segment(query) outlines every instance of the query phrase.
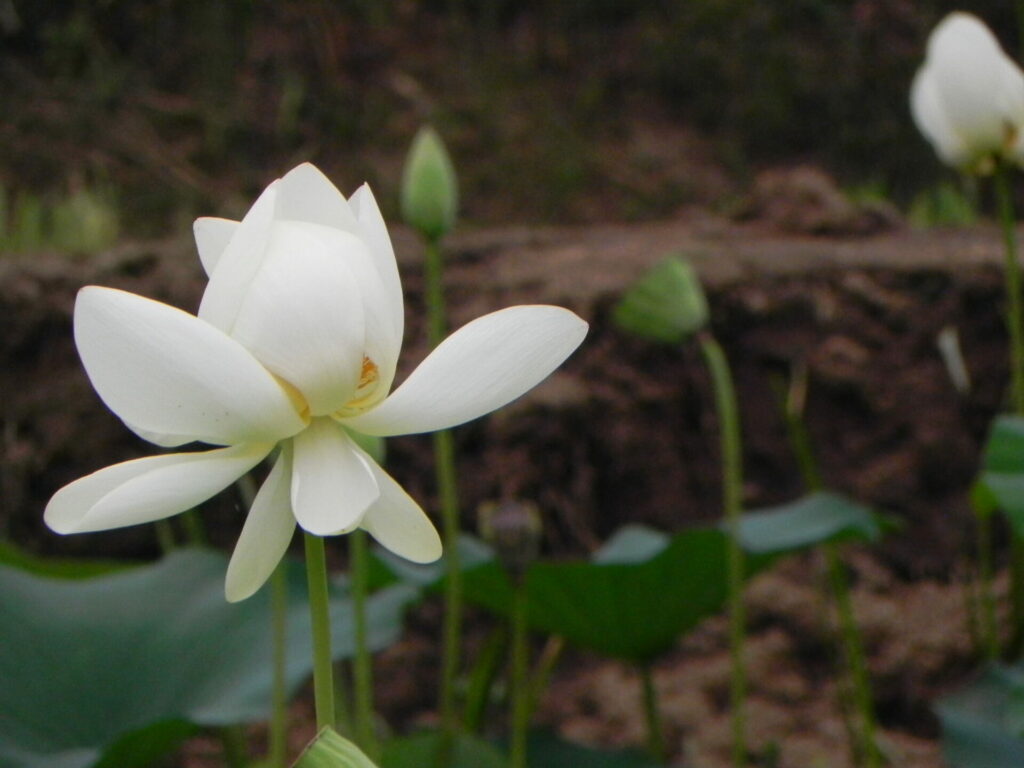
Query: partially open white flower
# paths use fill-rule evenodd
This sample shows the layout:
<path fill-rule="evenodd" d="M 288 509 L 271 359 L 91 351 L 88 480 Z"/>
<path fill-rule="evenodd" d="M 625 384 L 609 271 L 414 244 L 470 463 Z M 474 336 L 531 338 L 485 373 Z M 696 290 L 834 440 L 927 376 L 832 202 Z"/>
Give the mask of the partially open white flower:
<path fill-rule="evenodd" d="M 1024 161 L 1024 74 L 1004 52 L 990 30 L 975 16 L 962 12 L 950 13 L 933 31 L 928 42 L 925 64 L 917 72 L 911 88 L 911 111 L 918 128 L 928 138 L 943 161 L 952 166 L 971 172 L 989 172 L 996 160 Z"/>
<path fill-rule="evenodd" d="M 551 306 L 516 306 L 485 315 L 460 328 L 436 348 L 396 391 L 390 393 L 402 339 L 404 306 L 396 262 L 387 230 L 370 189 L 364 185 L 348 200 L 313 166 L 305 163 L 268 187 L 241 222 L 210 218 L 197 220 L 195 230 L 201 261 L 210 278 L 197 317 L 164 304 L 118 290 L 92 286 L 80 290 L 74 313 L 75 340 L 86 371 L 102 400 L 131 429 L 152 443 L 169 447 L 199 441 L 219 448 L 139 459 L 107 467 L 66 486 L 52 498 L 45 511 L 46 524 L 59 533 L 95 531 L 154 521 L 187 510 L 228 486 L 281 446 L 273 467 L 252 505 L 227 572 L 227 599 L 244 600 L 264 583 L 286 550 L 296 524 L 316 535 L 332 535 L 362 527 L 389 550 L 415 562 L 429 562 L 441 556 L 440 538 L 421 508 L 350 436 L 350 431 L 387 436 L 428 432 L 461 424 L 509 403 L 543 380 L 581 343 L 588 325 L 569 310 Z"/>

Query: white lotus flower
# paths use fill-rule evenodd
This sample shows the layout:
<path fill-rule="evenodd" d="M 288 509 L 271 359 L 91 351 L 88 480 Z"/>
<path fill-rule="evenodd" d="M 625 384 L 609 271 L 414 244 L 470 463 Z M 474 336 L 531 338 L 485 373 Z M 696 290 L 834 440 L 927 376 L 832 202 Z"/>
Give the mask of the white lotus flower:
<path fill-rule="evenodd" d="M 990 30 L 975 16 L 961 11 L 948 14 L 929 37 L 925 63 L 916 74 L 911 91 L 911 110 L 915 122 L 944 162 L 955 167 L 974 172 L 989 172 L 995 160 L 1024 161 L 1024 74 L 1004 52 Z"/>
<path fill-rule="evenodd" d="M 87 374 L 104 403 L 131 429 L 154 444 L 170 447 L 200 441 L 219 448 L 132 460 L 99 470 L 57 491 L 45 510 L 46 524 L 59 533 L 95 531 L 154 521 L 184 511 L 224 489 L 279 447 L 275 463 L 251 507 L 227 571 L 227 599 L 244 600 L 262 585 L 285 552 L 297 525 L 316 535 L 340 534 L 361 527 L 392 552 L 419 563 L 437 559 L 442 551 L 438 534 L 417 503 L 353 441 L 350 431 L 384 437 L 452 428 L 509 403 L 548 376 L 583 341 L 588 325 L 569 310 L 551 306 L 516 306 L 479 317 L 449 337 L 390 395 L 403 333 L 403 297 L 391 241 L 373 195 L 365 184 L 347 201 L 316 168 L 306 163 L 269 186 L 241 222 L 208 218 L 196 220 L 195 231 L 200 257 L 210 279 L 197 316 L 120 290 L 91 286 L 80 290 L 74 312 L 75 340 Z"/>

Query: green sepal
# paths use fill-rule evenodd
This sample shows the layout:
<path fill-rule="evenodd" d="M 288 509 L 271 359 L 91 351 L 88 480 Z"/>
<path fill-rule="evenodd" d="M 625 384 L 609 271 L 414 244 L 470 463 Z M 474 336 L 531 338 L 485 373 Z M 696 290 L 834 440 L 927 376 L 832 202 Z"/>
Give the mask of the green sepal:
<path fill-rule="evenodd" d="M 292 768 L 378 768 L 375 764 L 354 744 L 343 737 L 327 725 L 317 735 L 307 746 L 294 764 Z"/>

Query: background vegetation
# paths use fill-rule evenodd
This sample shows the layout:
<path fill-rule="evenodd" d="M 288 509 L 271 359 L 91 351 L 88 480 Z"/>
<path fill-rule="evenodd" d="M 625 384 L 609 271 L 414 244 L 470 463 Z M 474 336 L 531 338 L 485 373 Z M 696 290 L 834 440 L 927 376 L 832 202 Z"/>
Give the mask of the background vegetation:
<path fill-rule="evenodd" d="M 465 191 L 466 219 L 483 224 L 531 221 L 561 222 L 662 217 L 689 203 L 725 205 L 763 165 L 807 161 L 823 165 L 849 187 L 866 187 L 903 203 L 938 179 L 941 169 L 908 117 L 907 91 L 930 28 L 955 2 L 895 0 L 622 0 L 526 1 L 288 0 L 280 2 L 172 0 L 138 3 L 127 0 L 0 0 L 0 93 L 4 93 L 4 118 L 0 124 L 0 184 L 6 191 L 0 213 L 11 229 L 46 226 L 51 210 L 83 192 L 115 210 L 122 227 L 136 236 L 163 233 L 201 211 L 235 212 L 269 177 L 309 158 L 351 186 L 367 178 L 391 204 L 408 141 L 422 120 L 434 121 L 450 143 Z M 980 0 L 966 4 L 988 22 L 1011 53 L 1019 48 L 1015 17 L 1009 4 Z"/>

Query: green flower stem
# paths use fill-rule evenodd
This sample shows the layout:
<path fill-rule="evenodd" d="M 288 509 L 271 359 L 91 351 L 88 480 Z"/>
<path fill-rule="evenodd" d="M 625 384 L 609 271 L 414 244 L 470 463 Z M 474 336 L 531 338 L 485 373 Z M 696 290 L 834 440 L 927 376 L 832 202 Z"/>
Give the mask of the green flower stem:
<path fill-rule="evenodd" d="M 995 599 L 993 587 L 992 536 L 991 511 L 981 509 L 976 511 L 976 528 L 979 588 L 980 594 L 980 616 L 979 627 L 983 649 L 987 658 L 993 660 L 999 658 L 1000 646 L 997 625 Z"/>
<path fill-rule="evenodd" d="M 177 545 L 175 540 L 173 527 L 167 519 L 155 520 L 154 524 L 158 545 L 162 554 L 166 555 L 175 549 Z"/>
<path fill-rule="evenodd" d="M 652 670 L 650 664 L 644 663 L 639 666 L 639 672 L 642 680 L 644 709 L 648 732 L 648 750 L 652 758 L 660 764 L 664 764 L 666 759 L 662 723 L 656 690 L 654 684 Z"/>
<path fill-rule="evenodd" d="M 747 763 L 745 705 L 747 683 L 744 658 L 745 622 L 743 598 L 744 576 L 744 559 L 739 537 L 742 508 L 742 450 L 737 399 L 728 362 L 720 345 L 708 331 L 702 331 L 698 336 L 702 352 L 712 379 L 720 434 L 723 471 L 723 502 L 725 521 L 728 534 L 728 591 L 731 668 L 730 702 L 732 710 L 732 768 L 744 768 Z"/>
<path fill-rule="evenodd" d="M 269 731 L 269 760 L 271 768 L 285 768 L 287 757 L 287 737 L 288 719 L 286 677 L 287 649 L 287 608 L 288 602 L 287 561 L 283 559 L 276 568 L 270 580 L 271 596 L 273 655 L 273 676 L 272 713 Z"/>
<path fill-rule="evenodd" d="M 276 567 L 270 579 L 272 650 L 272 707 L 268 738 L 268 768 L 286 768 L 287 750 L 287 698 L 286 675 L 287 653 L 287 608 L 288 600 L 287 561 L 283 558 Z M 257 494 L 257 487 L 251 475 L 245 474 L 236 483 L 238 491 L 246 510 L 251 508 Z"/>
<path fill-rule="evenodd" d="M 369 588 L 369 555 L 366 534 L 361 530 L 355 530 L 348 536 L 349 542 L 355 634 L 354 683 L 355 725 L 356 742 L 363 751 L 374 760 L 379 757 L 374 721 L 372 660 L 368 645 L 367 600 Z"/>
<path fill-rule="evenodd" d="M 535 710 L 547 689 L 554 669 L 565 647 L 565 639 L 560 636 L 553 636 L 548 638 L 531 677 L 531 690 L 530 707 L 531 713 Z"/>
<path fill-rule="evenodd" d="M 442 725 L 445 731 L 452 733 L 457 729 L 456 700 L 456 679 L 460 656 L 463 599 L 462 572 L 458 546 L 460 535 L 458 488 L 453 438 L 449 430 L 434 433 L 435 472 L 441 508 L 446 571 L 445 590 L 445 615 L 443 633 L 442 679 L 440 701 Z M 443 282 L 443 263 L 439 239 L 430 239 L 426 241 L 425 288 L 428 322 L 428 339 L 432 349 L 443 340 L 446 332 L 446 315 Z"/>
<path fill-rule="evenodd" d="M 840 640 L 852 691 L 852 697 L 859 721 L 859 728 L 853 731 L 859 742 L 854 744 L 855 753 L 867 768 L 879 768 L 882 758 L 876 742 L 876 719 L 863 645 L 853 609 L 846 571 L 835 542 L 826 542 L 823 546 L 829 583 L 838 616 Z M 817 492 L 824 489 L 824 483 L 812 449 L 807 429 L 802 416 L 802 406 L 787 399 L 784 410 L 788 434 L 806 489 Z M 802 388 L 806 388 L 806 369 L 802 368 L 803 373 L 796 382 Z"/>
<path fill-rule="evenodd" d="M 1006 324 L 1010 341 L 1011 395 L 1014 413 L 1024 416 L 1024 307 L 1022 303 L 1020 265 L 1017 252 L 1015 216 L 1008 167 L 1002 161 L 996 165 L 995 186 L 1005 250 L 1005 279 L 1007 298 Z M 1015 646 L 1018 638 L 1024 637 L 1024 543 L 1017 534 L 1013 532 L 1011 544 L 1011 622 Z"/>
<path fill-rule="evenodd" d="M 181 515 L 181 519 L 189 543 L 194 546 L 206 546 L 208 541 L 204 527 L 197 511 L 193 509 L 186 512 Z"/>
<path fill-rule="evenodd" d="M 1005 281 L 1007 297 L 1007 308 L 1006 323 L 1010 341 L 1011 365 L 1011 395 L 1014 413 L 1024 416 L 1024 308 L 1022 304 L 1020 267 L 1017 253 L 1015 219 L 1009 173 L 1005 164 L 999 163 L 995 175 L 996 194 L 1004 242 L 1005 258 Z"/>
<path fill-rule="evenodd" d="M 328 585 L 324 542 L 323 538 L 304 532 L 306 563 L 313 643 L 314 692 L 317 729 L 335 726 L 334 691 L 329 614 Z"/>
<path fill-rule="evenodd" d="M 511 620 L 511 664 L 510 685 L 512 701 L 511 711 L 510 768 L 527 768 L 527 737 L 531 707 L 530 684 L 528 665 L 527 621 L 528 603 L 525 585 L 520 578 L 514 588 L 513 609 Z"/>
<path fill-rule="evenodd" d="M 483 726 L 494 683 L 508 655 L 509 634 L 508 627 L 500 625 L 493 630 L 477 656 L 467 686 L 463 719 L 463 725 L 469 733 L 480 733 Z"/>
<path fill-rule="evenodd" d="M 879 768 L 882 764 L 882 756 L 878 748 L 876 737 L 876 721 L 864 651 L 854 613 L 845 569 L 835 544 L 830 541 L 824 545 L 830 582 L 837 609 L 844 654 L 853 688 L 853 696 L 860 722 L 860 753 L 863 757 L 866 768 Z"/>

